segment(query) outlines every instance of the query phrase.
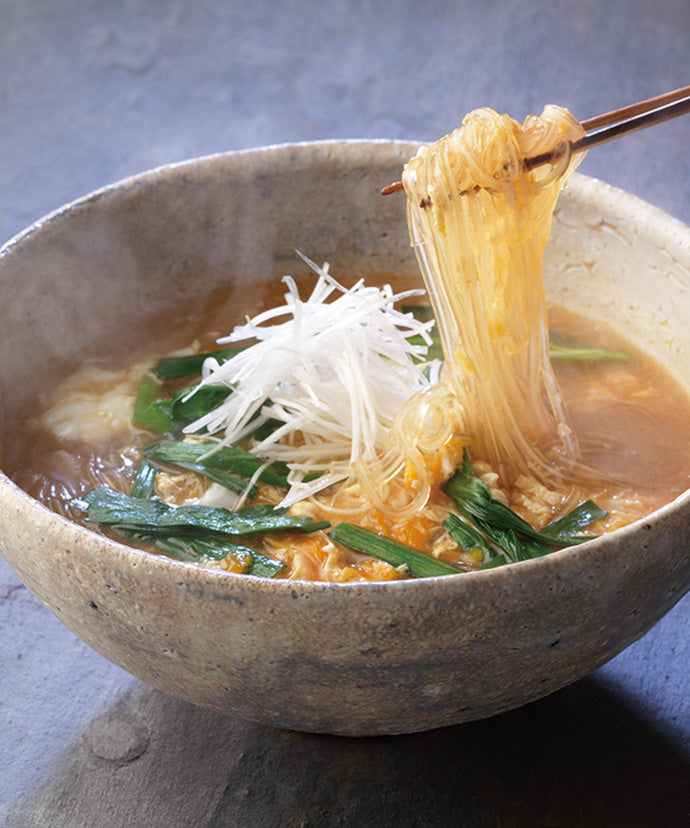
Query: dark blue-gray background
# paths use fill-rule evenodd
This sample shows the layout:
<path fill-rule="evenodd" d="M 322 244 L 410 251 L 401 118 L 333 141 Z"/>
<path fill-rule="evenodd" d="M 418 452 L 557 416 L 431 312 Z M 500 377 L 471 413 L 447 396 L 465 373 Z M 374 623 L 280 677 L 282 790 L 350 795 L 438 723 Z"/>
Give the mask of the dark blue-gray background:
<path fill-rule="evenodd" d="M 260 145 L 330 138 L 395 138 L 430 141 L 454 128 L 468 110 L 485 104 L 520 119 L 550 102 L 565 105 L 582 119 L 690 82 L 690 1 L 614 0 L 363 2 L 300 0 L 247 2 L 134 0 L 0 0 L 0 241 L 64 203 L 128 175 L 189 157 Z M 44 610 L 0 559 L 0 821 L 15 826 L 352 826 L 678 826 L 690 823 L 690 598 L 686 598 L 644 638 L 592 675 L 540 702 L 490 720 L 414 736 L 356 740 L 285 733 L 208 713 L 149 689 L 88 649 Z M 689 119 L 685 117 L 592 151 L 579 170 L 618 185 L 690 223 Z"/>

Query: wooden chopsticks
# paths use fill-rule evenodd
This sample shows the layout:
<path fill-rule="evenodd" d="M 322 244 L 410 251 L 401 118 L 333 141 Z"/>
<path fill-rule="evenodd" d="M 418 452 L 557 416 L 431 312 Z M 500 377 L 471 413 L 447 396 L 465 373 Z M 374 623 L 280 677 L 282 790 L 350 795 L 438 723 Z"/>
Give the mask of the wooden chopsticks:
<path fill-rule="evenodd" d="M 654 124 L 660 123 L 690 112 L 690 86 L 686 86 L 594 117 L 582 122 L 587 134 L 581 139 L 570 144 L 570 152 L 575 153 L 606 143 L 624 135 L 631 134 Z M 527 170 L 555 160 L 567 149 L 562 146 L 552 151 L 527 159 L 522 162 Z M 386 195 L 403 190 L 403 182 L 395 182 L 381 189 L 381 194 Z"/>
<path fill-rule="evenodd" d="M 586 131 L 597 130 L 602 127 L 640 115 L 651 112 L 658 108 L 662 108 L 669 104 L 679 102 L 690 97 L 690 86 L 686 86 L 612 111 L 583 121 L 582 125 Z"/>

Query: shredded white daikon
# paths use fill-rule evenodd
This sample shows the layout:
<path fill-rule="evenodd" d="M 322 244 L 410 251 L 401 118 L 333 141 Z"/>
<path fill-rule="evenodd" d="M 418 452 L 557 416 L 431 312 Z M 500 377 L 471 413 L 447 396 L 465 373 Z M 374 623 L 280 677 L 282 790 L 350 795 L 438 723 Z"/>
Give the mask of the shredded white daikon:
<path fill-rule="evenodd" d="M 359 282 L 347 290 L 329 274 L 327 264 L 322 268 L 302 256 L 318 277 L 310 295 L 303 301 L 291 276 L 282 278 L 287 288 L 283 305 L 261 312 L 218 342 L 257 341 L 224 363 L 207 358 L 199 386 L 223 384 L 234 390 L 223 403 L 185 428 L 189 434 L 205 430 L 213 434 L 223 432 L 222 444 L 238 443 L 267 422 L 274 426 L 268 435 L 253 443 L 252 452 L 268 460 L 288 463 L 291 487 L 281 505 L 288 506 L 350 476 L 353 462 L 374 460 L 383 449 L 396 415 L 408 397 L 437 381 L 438 366 L 434 364 L 428 372 L 424 360 L 430 340 L 428 333 L 434 322 L 422 322 L 394 307 L 396 303 L 425 292 L 419 289 L 394 294 L 390 286 L 375 287 Z M 421 336 L 424 344 L 414 344 L 410 339 Z M 319 478 L 306 482 L 304 477 L 316 473 Z"/>

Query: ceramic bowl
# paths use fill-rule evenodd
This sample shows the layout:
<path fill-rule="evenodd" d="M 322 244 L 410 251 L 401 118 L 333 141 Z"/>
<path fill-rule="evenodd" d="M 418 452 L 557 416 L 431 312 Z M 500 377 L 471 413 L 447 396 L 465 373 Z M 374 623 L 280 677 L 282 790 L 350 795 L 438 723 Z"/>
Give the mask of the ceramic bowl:
<path fill-rule="evenodd" d="M 97 652 L 160 690 L 211 709 L 291 729 L 344 734 L 388 734 L 411 732 L 487 717 L 545 696 L 594 670 L 648 631 L 690 588 L 690 493 L 631 526 L 571 550 L 494 570 L 417 581 L 335 584 L 263 580 L 205 569 L 128 548 L 56 516 L 0 474 L 0 548 L 21 579 L 50 611 Z M 415 274 L 418 269 L 407 236 L 404 196 L 379 197 L 380 187 L 396 179 L 417 145 L 400 142 L 347 141 L 281 146 L 220 155 L 164 167 L 110 186 L 58 210 L 8 243 L 0 254 L 0 305 L 2 309 L 0 431 L 79 362 L 107 333 L 140 323 L 152 310 L 164 314 L 172 303 L 201 301 L 212 289 L 234 281 L 274 280 L 299 269 L 296 247 L 316 261 L 329 261 L 333 274 Z M 690 230 L 662 212 L 600 182 L 575 175 L 560 199 L 547 252 L 546 278 L 549 297 L 613 322 L 684 378 L 690 377 Z"/>

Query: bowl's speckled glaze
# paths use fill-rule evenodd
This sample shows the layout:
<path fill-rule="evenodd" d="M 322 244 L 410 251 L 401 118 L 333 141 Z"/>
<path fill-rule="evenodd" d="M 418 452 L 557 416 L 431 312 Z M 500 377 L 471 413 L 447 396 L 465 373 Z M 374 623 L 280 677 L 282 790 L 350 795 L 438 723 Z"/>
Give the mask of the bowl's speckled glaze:
<path fill-rule="evenodd" d="M 142 680 L 183 699 L 251 719 L 298 730 L 352 734 L 411 732 L 489 716 L 537 699 L 589 673 L 646 632 L 690 587 L 690 496 L 688 492 L 644 521 L 575 549 L 496 570 L 420 581 L 341 585 L 263 580 L 204 569 L 126 548 L 52 514 L 0 474 L 0 550 L 36 596 L 83 641 Z M 192 303 L 225 283 L 275 279 L 301 270 L 295 247 L 317 261 L 330 261 L 333 274 L 416 273 L 416 264 L 408 242 L 403 197 L 379 198 L 378 189 L 396 178 L 416 147 L 410 143 L 351 141 L 285 146 L 221 155 L 163 168 L 101 190 L 49 216 L 6 245 L 0 255 L 1 340 L 0 431 L 108 334 L 182 301 Z M 679 377 L 690 378 L 690 230 L 660 211 L 601 183 L 575 175 L 559 202 L 547 255 L 548 296 L 612 322 L 665 362 Z"/>

